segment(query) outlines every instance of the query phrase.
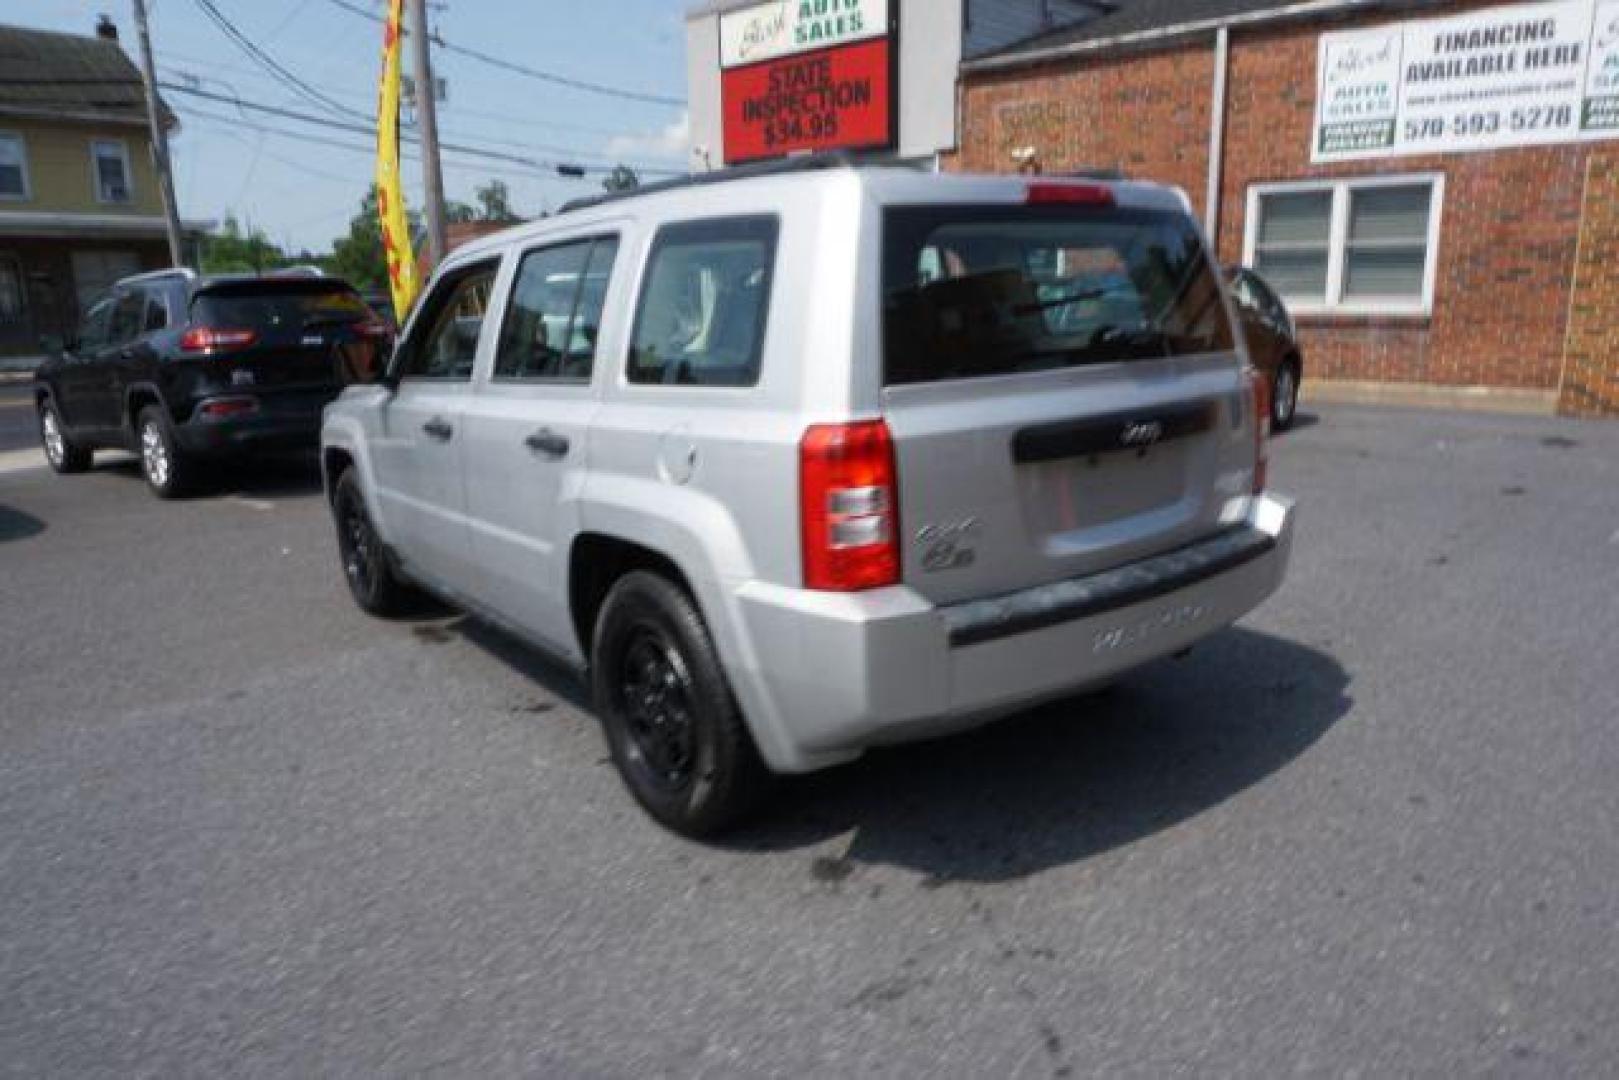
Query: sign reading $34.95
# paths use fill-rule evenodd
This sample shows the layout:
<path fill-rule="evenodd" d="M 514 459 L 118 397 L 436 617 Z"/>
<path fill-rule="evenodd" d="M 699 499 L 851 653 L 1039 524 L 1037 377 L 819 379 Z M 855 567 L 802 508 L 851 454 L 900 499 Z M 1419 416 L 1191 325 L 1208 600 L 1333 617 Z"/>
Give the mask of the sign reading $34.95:
<path fill-rule="evenodd" d="M 1313 162 L 1492 149 L 1619 137 L 1619 0 L 1565 0 L 1485 9 L 1457 17 L 1395 24 L 1375 29 L 1323 35 L 1320 39 L 1316 114 L 1312 138 Z"/>
<path fill-rule="evenodd" d="M 724 161 L 734 163 L 799 151 L 891 147 L 894 141 L 890 0 L 775 0 L 724 14 L 720 20 L 721 83 Z"/>

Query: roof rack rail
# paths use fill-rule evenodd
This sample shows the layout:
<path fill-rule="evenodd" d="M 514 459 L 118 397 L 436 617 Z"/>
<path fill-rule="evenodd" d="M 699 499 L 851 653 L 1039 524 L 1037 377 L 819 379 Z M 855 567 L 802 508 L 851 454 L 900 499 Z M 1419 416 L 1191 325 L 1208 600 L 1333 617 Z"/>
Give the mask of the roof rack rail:
<path fill-rule="evenodd" d="M 732 166 L 657 182 L 622 191 L 578 198 L 565 203 L 556 213 L 561 214 L 641 196 L 692 187 L 760 177 L 852 167 L 863 164 L 883 164 L 882 160 L 869 158 L 861 159 L 845 151 L 801 154 L 755 163 Z"/>
<path fill-rule="evenodd" d="M 171 267 L 167 268 L 139 273 L 118 279 L 118 284 L 140 283 L 161 280 L 172 277 L 177 277 L 188 281 L 197 279 L 197 272 L 187 267 Z"/>

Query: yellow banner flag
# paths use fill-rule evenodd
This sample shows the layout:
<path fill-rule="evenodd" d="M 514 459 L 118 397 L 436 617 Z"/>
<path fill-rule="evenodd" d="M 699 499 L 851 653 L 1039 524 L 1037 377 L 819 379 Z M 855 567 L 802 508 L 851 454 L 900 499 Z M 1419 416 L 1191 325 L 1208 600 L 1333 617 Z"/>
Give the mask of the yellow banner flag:
<path fill-rule="evenodd" d="M 385 25 L 382 72 L 378 106 L 376 179 L 379 215 L 390 288 L 397 320 L 403 323 L 421 287 L 412 246 L 400 174 L 399 137 L 401 24 L 403 0 L 391 0 Z"/>

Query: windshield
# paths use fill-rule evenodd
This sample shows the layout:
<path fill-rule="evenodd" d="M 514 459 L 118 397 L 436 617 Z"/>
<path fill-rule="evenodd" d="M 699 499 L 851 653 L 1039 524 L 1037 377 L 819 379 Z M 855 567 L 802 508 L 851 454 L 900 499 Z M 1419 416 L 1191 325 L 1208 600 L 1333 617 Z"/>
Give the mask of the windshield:
<path fill-rule="evenodd" d="M 1217 279 L 1195 227 L 1184 215 L 1155 211 L 1063 206 L 926 207 L 891 209 L 884 218 L 884 323 L 886 381 L 889 385 L 1016 373 L 1090 364 L 1163 358 L 1230 350 L 1234 343 Z"/>

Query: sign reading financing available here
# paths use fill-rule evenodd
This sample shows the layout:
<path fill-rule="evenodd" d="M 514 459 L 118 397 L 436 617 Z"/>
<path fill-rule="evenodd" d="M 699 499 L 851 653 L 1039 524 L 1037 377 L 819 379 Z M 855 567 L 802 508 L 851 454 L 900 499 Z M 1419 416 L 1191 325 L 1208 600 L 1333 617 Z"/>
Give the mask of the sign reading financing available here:
<path fill-rule="evenodd" d="M 894 145 L 894 125 L 889 0 L 781 0 L 729 13 L 720 18 L 724 160 L 729 164 L 809 150 L 884 148 Z"/>
<path fill-rule="evenodd" d="M 1488 9 L 1452 18 L 1403 23 L 1372 30 L 1322 35 L 1319 49 L 1318 92 L 1311 158 L 1316 162 L 1469 151 L 1619 137 L 1619 0 L 1567 0 Z"/>

